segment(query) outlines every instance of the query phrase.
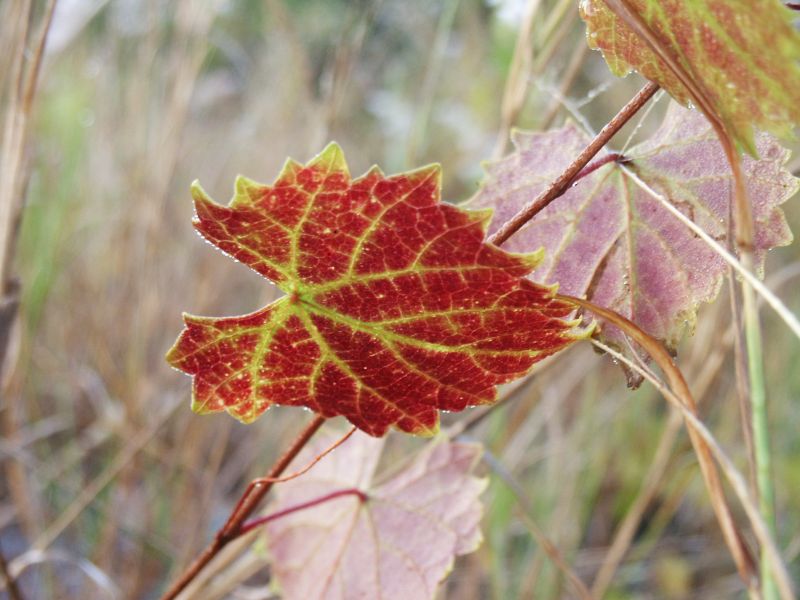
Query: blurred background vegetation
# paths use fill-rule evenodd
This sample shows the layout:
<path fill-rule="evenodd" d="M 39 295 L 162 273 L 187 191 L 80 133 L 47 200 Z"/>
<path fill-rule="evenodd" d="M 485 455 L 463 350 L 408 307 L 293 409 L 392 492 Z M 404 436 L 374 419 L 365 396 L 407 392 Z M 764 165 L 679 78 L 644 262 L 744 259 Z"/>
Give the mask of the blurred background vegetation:
<path fill-rule="evenodd" d="M 223 415 L 199 417 L 189 411 L 190 379 L 170 369 L 162 358 L 181 328 L 181 312 L 229 316 L 254 310 L 277 296 L 274 287 L 204 244 L 192 229 L 189 184 L 196 177 L 220 203 L 230 196 L 236 173 L 269 183 L 287 156 L 306 161 L 332 139 L 342 144 L 355 175 L 377 162 L 389 173 L 435 161 L 444 165 L 444 198 L 459 203 L 473 194 L 482 175 L 481 162 L 503 154 L 510 127 L 543 128 L 559 125 L 570 114 L 597 130 L 643 85 L 636 75 L 615 81 L 598 54 L 587 50 L 575 0 L 59 0 L 55 12 L 32 110 L 22 171 L 28 187 L 12 271 L 21 284 L 21 300 L 2 375 L 0 548 L 15 570 L 25 598 L 155 598 L 218 529 L 248 480 L 261 475 L 310 416 L 299 410 L 274 409 L 250 427 Z M 745 596 L 711 511 L 690 446 L 680 424 L 649 386 L 630 393 L 618 368 L 583 344 L 549 361 L 469 435 L 488 445 L 485 542 L 478 552 L 459 560 L 441 598 L 562 598 L 573 593 L 531 533 L 532 522 L 558 548 L 580 578 L 608 598 L 736 598 Z M 765 310 L 766 356 L 778 498 L 779 542 L 793 575 L 800 580 L 800 344 Z M 681 348 L 680 363 L 703 404 L 704 418 L 746 472 L 732 355 L 729 301 L 724 297 L 702 310 L 696 334 Z M 800 251 L 796 244 L 769 255 L 766 280 L 800 313 Z M 28 4 L 22 0 L 0 1 L 0 72 L 4 115 L 10 108 L 15 15 Z M 235 576 L 219 597 L 267 598 L 268 564 Z M 392 434 L 392 448 L 399 457 L 422 442 Z M 661 99 L 639 133 L 654 128 L 667 101 Z M 33 3 L 32 24 L 38 27 L 46 14 L 45 2 Z M 784 207 L 796 232 L 800 212 L 795 199 Z M 621 147 L 631 130 L 629 126 L 612 145 Z"/>

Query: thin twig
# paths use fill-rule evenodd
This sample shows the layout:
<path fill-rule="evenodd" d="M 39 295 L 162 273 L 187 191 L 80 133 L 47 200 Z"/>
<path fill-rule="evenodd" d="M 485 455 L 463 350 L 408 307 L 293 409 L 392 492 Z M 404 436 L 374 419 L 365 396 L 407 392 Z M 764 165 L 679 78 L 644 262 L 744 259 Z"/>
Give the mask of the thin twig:
<path fill-rule="evenodd" d="M 227 523 L 218 531 L 213 540 L 195 561 L 186 569 L 178 580 L 162 595 L 162 600 L 173 600 L 225 546 L 239 535 L 241 526 L 245 521 L 256 509 L 258 505 L 271 488 L 273 483 L 266 483 L 257 487 L 250 493 L 245 493 Z M 289 448 L 276 462 L 268 473 L 269 478 L 278 478 L 326 420 L 324 416 L 316 416 L 301 432 Z"/>
<path fill-rule="evenodd" d="M 357 497 L 362 504 L 367 502 L 368 498 L 367 494 L 356 488 L 349 488 L 329 493 L 322 496 L 287 508 L 277 512 L 254 519 L 243 524 L 239 530 L 239 535 L 244 535 L 253 530 L 267 523 L 299 511 L 307 509 L 340 497 L 352 495 Z"/>
<path fill-rule="evenodd" d="M 727 281 L 731 311 L 732 328 L 734 333 L 734 354 L 733 358 L 737 403 L 739 408 L 742 436 L 744 440 L 749 471 L 748 473 L 753 492 L 758 497 L 758 487 L 752 423 L 752 405 L 750 401 L 749 386 L 747 371 L 747 363 L 743 333 L 743 322 L 742 311 L 737 296 L 737 284 L 733 268 L 728 265 L 728 276 Z M 729 240 L 731 239 L 729 227 Z"/>
<path fill-rule="evenodd" d="M 592 312 L 622 329 L 637 343 L 643 347 L 665 372 L 671 388 L 680 399 L 682 412 L 693 418 L 686 418 L 690 439 L 695 450 L 714 510 L 726 542 L 737 565 L 741 578 L 749 590 L 754 590 L 758 582 L 757 572 L 751 555 L 734 520 L 729 506 L 726 500 L 719 473 L 713 460 L 709 441 L 698 430 L 697 406 L 693 396 L 680 370 L 676 367 L 672 358 L 662 345 L 629 320 L 614 312 L 585 300 L 568 296 L 556 295 L 556 297 Z M 768 532 L 759 538 L 764 549 L 772 543 L 772 535 Z M 755 518 L 748 512 L 755 527 L 760 527 L 764 522 L 758 514 Z M 784 593 L 791 588 L 783 583 Z M 777 572 L 781 569 L 778 565 L 772 565 Z"/>
<path fill-rule="evenodd" d="M 774 488 L 772 478 L 772 465 L 769 423 L 767 409 L 766 387 L 761 326 L 757 305 L 757 299 L 753 288 L 742 281 L 742 291 L 749 387 L 757 487 L 758 493 L 759 509 L 772 535 L 776 535 L 777 528 L 775 510 Z M 772 577 L 769 563 L 770 559 L 766 548 L 761 548 L 761 565 L 762 593 L 764 600 L 773 600 L 777 598 L 776 583 Z M 752 268 L 754 264 L 753 249 L 740 246 L 740 252 L 743 266 Z"/>
<path fill-rule="evenodd" d="M 640 110 L 660 87 L 656 84 L 649 82 L 619 111 L 557 179 L 552 182 L 536 199 L 524 207 L 487 240 L 491 243 L 499 246 L 544 208 L 566 191 L 580 172 L 591 160 L 625 124 Z"/>
<path fill-rule="evenodd" d="M 608 163 L 613 162 L 623 163 L 627 160 L 622 154 L 615 152 L 609 153 L 600 158 L 593 161 L 581 170 L 574 178 L 571 185 L 575 185 L 576 182 L 592 173 Z"/>
<path fill-rule="evenodd" d="M 426 135 L 431 118 L 437 86 L 441 84 L 441 75 L 454 23 L 460 0 L 447 0 L 442 8 L 424 76 L 419 93 L 416 98 L 415 119 L 413 123 L 407 140 L 406 155 L 407 164 L 415 164 L 417 157 L 425 151 Z"/>
<path fill-rule="evenodd" d="M 720 117 L 712 99 L 703 86 L 673 55 L 670 46 L 650 25 L 629 0 L 604 0 L 609 9 L 619 18 L 647 45 L 678 80 L 713 127 L 722 146 L 731 169 L 734 182 L 735 225 L 736 241 L 741 263 L 745 269 L 752 270 L 754 263 L 754 228 L 752 212 L 741 163 L 741 157 L 734 142 L 731 128 Z M 776 530 L 766 400 L 761 329 L 754 290 L 743 281 L 742 292 L 750 392 L 753 418 L 753 431 L 760 510 L 773 536 Z M 766 551 L 762 547 L 761 560 L 761 591 L 766 600 L 776 597 L 775 583 L 771 578 Z"/>
<path fill-rule="evenodd" d="M 800 339 L 800 319 L 789 310 L 785 303 L 781 301 L 775 293 L 756 276 L 754 272 L 745 268 L 739 260 L 723 246 L 673 205 L 666 196 L 656 191 L 643 180 L 632 170 L 622 163 L 620 168 L 633 182 L 652 197 L 660 202 L 664 208 L 679 220 L 710 247 L 744 279 L 748 282 L 789 328 L 799 341 Z"/>
<path fill-rule="evenodd" d="M 532 35 L 534 21 L 541 2 L 540 0 L 527 0 L 524 15 L 520 22 L 514 51 L 506 79 L 504 91 L 501 102 L 501 120 L 492 156 L 497 159 L 502 155 L 508 142 L 508 134 L 525 101 L 529 74 L 531 67 L 533 50 Z"/>
<path fill-rule="evenodd" d="M 16 238 L 20 212 L 23 206 L 24 174 L 24 156 L 31 114 L 47 37 L 55 10 L 56 0 L 50 0 L 46 8 L 43 20 L 34 42 L 34 46 L 30 51 L 26 48 L 28 41 L 27 31 L 28 21 L 23 14 L 26 24 L 15 68 L 16 89 L 9 90 L 10 104 L 6 114 L 6 128 L 3 141 L 3 153 L 1 165 L 4 181 L 0 191 L 0 284 L 5 286 L 11 271 L 11 259 Z M 26 70 L 25 62 L 29 63 Z"/>
<path fill-rule="evenodd" d="M 646 475 L 638 492 L 624 518 L 615 531 L 613 540 L 606 553 L 601 567 L 597 571 L 591 589 L 593 595 L 598 598 L 604 597 L 618 567 L 631 544 L 647 508 L 655 497 L 665 475 L 675 440 L 681 429 L 682 417 L 677 411 L 672 411 L 662 433 Z M 709 356 L 705 351 L 702 372 L 702 376 L 696 383 L 696 394 L 698 401 L 702 400 L 722 366 L 733 337 L 732 325 L 723 337 L 722 344 L 716 346 Z M 592 343 L 600 349 L 600 343 L 593 339 Z M 699 364 L 699 361 L 690 361 L 691 364 Z"/>
<path fill-rule="evenodd" d="M 9 355 L 12 328 L 18 316 L 18 307 L 20 298 L 19 283 L 13 275 L 12 265 L 30 172 L 27 164 L 26 149 L 36 90 L 47 37 L 55 10 L 56 0 L 49 0 L 45 7 L 40 27 L 35 35 L 31 34 L 34 14 L 34 3 L 30 1 L 11 3 L 17 11 L 8 10 L 4 13 L 8 20 L 1 25 L 10 29 L 11 48 L 10 68 L 3 78 L 8 78 L 7 105 L 3 116 L 2 137 L 0 144 L 0 375 L 11 372 L 15 359 Z M 30 497 L 26 475 L 17 461 L 10 461 L 5 468 L 12 497 L 27 533 L 33 535 L 37 534 L 40 520 L 36 518 L 35 504 Z M 5 382 L 0 379 L 0 396 L 3 400 L 4 409 L 0 418 L 0 426 L 6 439 L 14 440 L 17 436 L 19 413 L 18 395 L 9 393 Z M 0 97 L 3 92 L 3 82 L 0 78 Z"/>
<path fill-rule="evenodd" d="M 606 345 L 596 342 L 604 351 L 615 359 L 625 364 L 648 380 L 658 389 L 671 405 L 679 410 L 690 429 L 695 431 L 706 443 L 721 467 L 752 524 L 754 533 L 771 558 L 769 565 L 777 580 L 779 592 L 783 600 L 792 600 L 796 598 L 788 571 L 776 545 L 750 493 L 745 479 L 738 471 L 732 460 L 727 456 L 703 422 L 686 407 L 681 399 L 659 381 L 633 361 Z"/>
<path fill-rule="evenodd" d="M 545 131 L 551 128 L 553 122 L 558 114 L 562 105 L 559 99 L 567 96 L 570 89 L 580 73 L 583 66 L 590 51 L 588 44 L 578 44 L 575 49 L 572 57 L 565 70 L 555 95 L 552 99 L 544 117 L 538 122 L 537 127 L 540 131 Z"/>
<path fill-rule="evenodd" d="M 265 477 L 254 480 L 251 484 L 258 485 L 279 483 L 286 482 L 299 477 L 307 472 L 312 468 L 326 456 L 341 445 L 357 431 L 357 427 L 353 426 L 347 433 L 317 456 L 305 466 L 297 471 L 288 475 L 279 477 Z"/>
<path fill-rule="evenodd" d="M 232 511 L 227 521 L 221 530 L 231 532 L 236 538 L 244 533 L 237 525 L 240 521 L 239 516 L 254 490 L 277 483 L 286 482 L 295 479 L 304 474 L 314 467 L 317 463 L 350 438 L 357 429 L 354 425 L 345 435 L 317 456 L 305 466 L 299 470 L 289 475 L 280 477 L 270 476 L 255 479 L 250 482 Z"/>
<path fill-rule="evenodd" d="M 653 190 L 634 173 L 623 165 L 621 170 L 644 190 L 663 204 L 665 208 L 694 232 L 718 253 L 744 279 L 742 287 L 747 344 L 754 440 L 756 471 L 761 511 L 774 537 L 775 529 L 774 503 L 771 480 L 770 455 L 763 366 L 763 354 L 755 295 L 755 291 L 772 307 L 796 335 L 800 339 L 800 320 L 759 280 L 752 273 L 754 266 L 751 251 L 740 247 L 741 262 L 675 207 L 664 197 Z M 767 562 L 766 550 L 762 547 L 761 570 L 765 599 L 775 598 L 774 582 L 771 577 Z"/>
<path fill-rule="evenodd" d="M 508 470 L 503 467 L 502 463 L 487 450 L 484 450 L 483 460 L 499 477 L 512 493 L 520 508 L 520 516 L 524 524 L 536 542 L 548 556 L 553 563 L 564 575 L 573 587 L 577 596 L 584 600 L 592 600 L 594 597 L 584 583 L 567 562 L 558 548 L 545 534 L 530 515 L 529 511 L 533 503 L 526 493 L 524 489 L 516 480 Z"/>

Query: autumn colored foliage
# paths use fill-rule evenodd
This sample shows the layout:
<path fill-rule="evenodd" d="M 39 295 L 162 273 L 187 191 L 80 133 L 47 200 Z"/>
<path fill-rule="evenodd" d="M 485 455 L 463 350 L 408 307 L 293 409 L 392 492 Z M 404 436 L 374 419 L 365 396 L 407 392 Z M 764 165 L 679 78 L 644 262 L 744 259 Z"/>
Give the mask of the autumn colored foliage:
<path fill-rule="evenodd" d="M 332 500 L 310 510 L 299 511 L 271 522 L 266 526 L 267 548 L 274 568 L 275 586 L 287 600 L 318 598 L 346 600 L 353 597 L 395 599 L 434 598 L 439 584 L 452 568 L 456 556 L 474 551 L 482 541 L 480 522 L 483 510 L 479 498 L 488 481 L 473 474 L 483 451 L 480 445 L 438 439 L 428 444 L 387 481 L 375 483 L 385 441 L 357 432 L 344 447 L 305 476 L 279 487 L 268 510 L 275 515 L 305 501 L 342 490 L 356 489 L 364 495 L 364 501 L 353 495 Z M 321 438 L 297 458 L 297 464 L 302 465 L 332 442 L 328 436 Z"/>
<path fill-rule="evenodd" d="M 612 7 L 604 0 L 584 0 L 580 3 L 581 14 L 587 25 L 587 38 L 590 46 L 601 50 L 612 72 L 620 77 L 633 69 L 664 87 L 679 103 L 699 105 L 700 95 L 743 148 L 755 156 L 756 152 L 754 127 L 784 137 L 789 136 L 800 119 L 800 44 L 788 10 L 775 0 L 692 0 L 673 2 L 654 0 L 616 0 Z M 619 15 L 627 11 L 636 25 L 635 29 Z"/>
<path fill-rule="evenodd" d="M 656 193 L 720 242 L 729 243 L 727 225 L 730 212 L 731 171 L 714 131 L 702 115 L 672 102 L 660 128 L 648 139 L 625 151 L 623 162 L 610 161 L 574 184 L 563 196 L 542 211 L 509 240 L 507 248 L 521 252 L 544 246 L 545 257 L 530 277 L 541 284 L 559 284 L 562 293 L 584 297 L 629 318 L 674 351 L 685 330 L 693 328 L 699 305 L 717 298 L 727 267 L 721 257 L 666 209 Z M 572 122 L 544 133 L 516 131 L 513 138 L 515 152 L 487 166 L 487 175 L 478 193 L 472 198 L 470 206 L 496 208 L 490 231 L 496 231 L 567 166 L 571 157 L 589 142 L 590 137 Z M 771 136 L 760 131 L 755 142 L 760 159 L 743 158 L 755 224 L 755 248 L 761 265 L 768 249 L 789 244 L 793 238 L 780 205 L 796 193 L 800 183 L 784 166 L 790 154 Z M 600 338 L 625 352 L 629 351 L 623 333 L 607 325 L 597 332 Z M 634 173 L 649 191 L 627 174 Z M 633 384 L 640 380 L 629 372 Z"/>
<path fill-rule="evenodd" d="M 800 410 L 800 245 L 792 242 L 800 225 L 800 0 L 378 0 L 208 1 L 0 0 L 0 450 L 0 594 L 10 599 L 99 598 L 342 600 L 709 598 L 795 599 L 800 571 Z"/>
<path fill-rule="evenodd" d="M 766 252 L 793 239 L 780 205 L 797 192 L 799 182 L 785 167 L 789 154 L 770 134 L 789 137 L 800 116 L 800 43 L 786 11 L 769 0 L 692 0 L 681 3 L 646 0 L 584 0 L 580 6 L 591 48 L 599 49 L 617 76 L 635 70 L 652 81 L 595 137 L 574 123 L 544 132 L 514 132 L 514 152 L 486 165 L 487 177 L 465 209 L 441 202 L 438 165 L 386 177 L 376 166 L 353 180 L 335 142 L 305 165 L 289 159 L 273 185 L 264 185 L 239 177 L 229 206 L 215 204 L 196 182 L 192 187 L 198 232 L 216 247 L 275 283 L 286 296 L 246 316 L 218 318 L 183 315 L 186 327 L 166 357 L 173 366 L 194 377 L 192 408 L 199 413 L 226 412 L 248 424 L 274 404 L 304 406 L 317 413 L 296 453 L 327 417 L 343 416 L 361 431 L 333 459 L 279 490 L 270 515 L 256 520 L 250 527 L 266 526 L 274 582 L 287 598 L 432 598 L 456 556 L 473 550 L 479 542 L 480 494 L 485 483 L 471 474 L 481 450 L 439 438 L 384 484 L 371 481 L 389 428 L 422 436 L 438 432 L 440 413 L 495 403 L 497 386 L 525 375 L 536 362 L 591 334 L 612 347 L 598 345 L 627 363 L 631 386 L 652 375 L 640 365 L 656 355 L 673 391 L 663 393 L 683 409 L 714 510 L 743 583 L 751 586 L 757 568 L 728 505 L 709 441 L 699 435 L 697 405 L 685 380 L 662 345 L 674 352 L 686 329 L 693 329 L 699 304 L 715 299 L 731 264 L 757 283 L 748 270 L 761 271 Z M 675 98 L 660 128 L 632 148 L 602 155 L 603 147 L 660 86 Z M 744 288 L 743 306 L 751 381 L 757 381 L 758 319 L 751 288 Z M 786 597 L 788 577 L 774 555 L 767 556 L 769 523 L 760 529 L 762 588 L 769 589 L 775 576 Z M 253 511 L 267 489 L 253 503 L 247 494 L 260 485 L 286 481 L 272 477 L 252 483 L 234 514 Z M 613 322 L 579 328 L 575 305 Z M 754 464 L 763 460 L 764 428 L 754 427 Z M 206 557 L 244 530 L 233 529 L 217 537 Z M 302 464 L 324 449 L 324 444 L 299 455 Z M 183 576 L 189 582 L 206 563 L 202 559 Z M 505 226 L 492 240 L 508 242 L 504 251 L 485 238 Z M 746 509 L 752 503 L 741 485 L 736 491 Z M 581 595 L 589 595 L 576 575 L 568 574 Z M 771 519 L 763 497 L 759 518 Z M 769 45 L 775 50 L 767 59 L 761 50 Z M 740 264 L 726 249 L 740 252 Z"/>
<path fill-rule="evenodd" d="M 225 411 L 249 423 L 274 404 L 303 405 L 327 417 L 342 415 L 362 430 L 380 437 L 391 427 L 426 436 L 438 430 L 439 410 L 457 411 L 496 400 L 495 386 L 523 375 L 534 363 L 575 341 L 570 304 L 553 299 L 553 290 L 523 278 L 541 261 L 541 254 L 510 254 L 483 241 L 492 211 L 467 211 L 439 202 L 439 166 L 433 166 L 386 178 L 377 167 L 352 181 L 339 146 L 332 144 L 305 166 L 290 160 L 271 187 L 240 178 L 230 207 L 215 205 L 195 184 L 196 230 L 217 247 L 276 283 L 288 295 L 263 309 L 243 317 L 221 318 L 185 316 L 186 328 L 167 357 L 171 364 L 194 376 L 193 409 L 200 413 Z"/>

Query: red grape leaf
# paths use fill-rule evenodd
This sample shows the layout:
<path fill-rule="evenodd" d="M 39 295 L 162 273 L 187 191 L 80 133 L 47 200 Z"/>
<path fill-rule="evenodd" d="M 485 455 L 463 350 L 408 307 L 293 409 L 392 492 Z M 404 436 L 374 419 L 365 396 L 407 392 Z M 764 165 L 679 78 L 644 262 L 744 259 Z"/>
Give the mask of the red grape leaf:
<path fill-rule="evenodd" d="M 662 46 L 683 69 L 710 101 L 715 112 L 741 146 L 755 157 L 753 126 L 786 138 L 800 119 L 800 36 L 791 24 L 792 13 L 776 0 L 626 0 L 626 4 L 647 24 Z M 587 36 L 590 47 L 601 50 L 612 72 L 621 77 L 633 69 L 663 87 L 679 102 L 687 106 L 692 101 L 687 90 L 660 57 L 620 18 L 609 9 L 604 0 L 581 0 L 581 14 L 587 25 Z"/>
<path fill-rule="evenodd" d="M 166 357 L 173 366 L 193 376 L 193 410 L 199 413 L 225 411 L 244 422 L 251 422 L 273 404 L 303 405 L 326 417 L 342 415 L 366 432 L 380 437 L 392 426 L 418 435 L 437 432 L 440 410 L 454 411 L 496 401 L 496 385 L 521 376 L 537 361 L 563 348 L 579 336 L 564 319 L 572 311 L 569 304 L 553 299 L 553 290 L 523 278 L 538 264 L 541 254 L 511 254 L 483 242 L 492 210 L 467 211 L 440 202 L 440 169 L 436 165 L 386 178 L 377 167 L 352 181 L 339 146 L 332 144 L 306 165 L 289 160 L 272 187 L 239 178 L 229 207 L 214 204 L 196 183 L 192 189 L 196 211 L 195 227 L 211 243 L 277 284 L 287 295 L 257 312 L 240 317 L 213 318 L 184 315 L 186 327 Z"/>
<path fill-rule="evenodd" d="M 563 196 L 554 201 L 504 244 L 515 252 L 545 246 L 545 258 L 532 274 L 533 280 L 544 283 L 558 282 L 562 293 L 581 296 L 632 319 L 636 324 L 674 349 L 685 328 L 693 324 L 698 304 L 715 299 L 727 268 L 725 261 L 650 195 L 626 176 L 617 164 L 609 163 L 582 179 Z M 718 241 L 726 240 L 732 177 L 723 149 L 703 115 L 672 103 L 663 123 L 651 138 L 625 153 L 627 167 Z M 487 166 L 488 177 L 472 201 L 473 205 L 497 208 L 490 230 L 495 230 L 550 183 L 591 139 L 571 122 L 563 128 L 543 133 L 514 132 L 515 153 Z M 765 251 L 789 243 L 793 238 L 779 206 L 798 190 L 798 181 L 783 166 L 790 154 L 767 134 L 759 133 L 755 139 L 761 160 L 743 157 L 743 168 L 753 206 L 756 252 L 762 266 Z M 619 331 L 607 326 L 598 334 L 622 350 L 627 348 Z"/>
<path fill-rule="evenodd" d="M 434 598 L 439 584 L 451 570 L 455 557 L 475 551 L 482 541 L 479 523 L 483 512 L 479 497 L 487 481 L 471 474 L 482 453 L 481 445 L 450 442 L 440 439 L 427 444 L 405 467 L 385 483 L 373 485 L 373 476 L 384 442 L 357 432 L 348 442 L 305 475 L 276 488 L 276 499 L 268 511 L 274 513 L 342 489 L 357 488 L 369 498 L 364 504 L 356 496 L 344 496 L 270 522 L 266 528 L 271 570 L 283 597 L 288 600 L 361 598 L 410 600 Z M 298 466 L 305 464 L 332 442 L 323 439 L 295 460 Z"/>

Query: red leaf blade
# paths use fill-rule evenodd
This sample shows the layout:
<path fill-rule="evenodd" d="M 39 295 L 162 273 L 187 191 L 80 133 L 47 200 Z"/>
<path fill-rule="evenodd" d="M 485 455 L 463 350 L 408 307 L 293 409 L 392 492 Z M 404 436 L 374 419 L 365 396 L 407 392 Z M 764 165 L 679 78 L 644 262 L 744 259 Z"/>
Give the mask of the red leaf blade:
<path fill-rule="evenodd" d="M 377 168 L 352 181 L 338 145 L 332 145 L 304 166 L 290 160 L 272 187 L 240 179 L 229 207 L 215 205 L 196 184 L 193 188 L 199 232 L 220 249 L 275 282 L 288 295 L 260 311 L 242 317 L 215 319 L 186 316 L 186 328 L 167 357 L 172 365 L 194 376 L 193 407 L 197 412 L 225 411 L 248 423 L 274 404 L 303 405 L 325 416 L 343 415 L 363 431 L 380 436 L 393 426 L 411 433 L 430 435 L 438 429 L 439 410 L 458 410 L 495 401 L 497 385 L 525 374 L 533 364 L 577 339 L 571 323 L 564 321 L 573 307 L 554 299 L 552 290 L 523 279 L 540 260 L 539 254 L 513 255 L 483 242 L 491 212 L 464 210 L 440 203 L 440 171 L 436 166 L 386 178 Z"/>

